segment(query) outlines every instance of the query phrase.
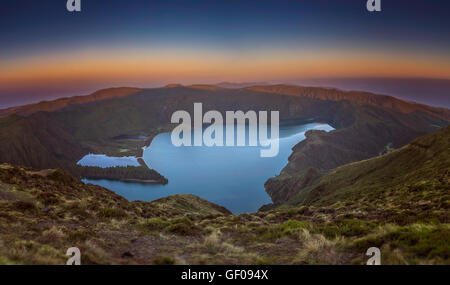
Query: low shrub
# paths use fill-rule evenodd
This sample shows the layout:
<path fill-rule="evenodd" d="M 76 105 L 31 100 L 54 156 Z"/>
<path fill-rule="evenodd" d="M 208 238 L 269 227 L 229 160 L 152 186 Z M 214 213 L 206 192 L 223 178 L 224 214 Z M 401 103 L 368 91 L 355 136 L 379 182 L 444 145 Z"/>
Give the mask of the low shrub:
<path fill-rule="evenodd" d="M 128 216 L 126 212 L 124 210 L 116 208 L 103 208 L 99 210 L 98 216 L 104 218 L 124 218 Z"/>
<path fill-rule="evenodd" d="M 372 222 L 362 221 L 364 220 L 350 219 L 345 219 L 336 223 L 328 223 L 317 226 L 314 232 L 323 234 L 326 238 L 334 238 L 339 236 L 352 237 L 356 237 L 368 234 L 376 228 L 376 224 Z"/>
<path fill-rule="evenodd" d="M 37 211 L 38 210 L 35 204 L 31 202 L 23 201 L 17 201 L 13 203 L 12 207 L 16 210 L 22 212 L 31 212 L 33 213 Z"/>
<path fill-rule="evenodd" d="M 170 223 L 159 218 L 150 218 L 141 224 L 141 226 L 150 231 L 158 231 L 162 230 L 167 227 L 167 225 Z"/>
<path fill-rule="evenodd" d="M 171 265 L 175 264 L 175 259 L 171 258 L 173 257 L 165 256 L 158 256 L 154 259 L 153 263 L 156 265 Z"/>
<path fill-rule="evenodd" d="M 181 217 L 183 218 L 176 218 L 171 220 L 169 226 L 167 226 L 165 230 L 170 233 L 181 235 L 196 235 L 200 233 L 201 229 L 193 223 L 190 219 L 186 217 Z"/>

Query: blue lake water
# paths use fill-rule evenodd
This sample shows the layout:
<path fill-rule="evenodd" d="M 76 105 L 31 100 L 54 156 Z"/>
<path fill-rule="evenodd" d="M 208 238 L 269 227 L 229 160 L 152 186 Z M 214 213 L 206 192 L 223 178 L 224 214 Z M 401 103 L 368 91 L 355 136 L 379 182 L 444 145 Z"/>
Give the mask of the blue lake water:
<path fill-rule="evenodd" d="M 153 140 L 150 146 L 145 149 L 143 158 L 148 165 L 169 179 L 168 185 L 158 185 L 105 180 L 94 180 L 84 179 L 85 182 L 103 186 L 130 200 L 150 201 L 174 194 L 186 193 L 193 194 L 225 207 L 234 213 L 252 212 L 257 211 L 262 205 L 272 202 L 264 188 L 264 184 L 268 178 L 278 175 L 288 161 L 288 157 L 292 152 L 292 147 L 305 138 L 305 132 L 312 129 L 329 131 L 334 129 L 327 124 L 312 123 L 303 125 L 280 125 L 279 152 L 277 156 L 268 158 L 260 157 L 260 149 L 265 147 L 221 147 L 217 146 L 209 147 L 204 146 L 198 147 L 173 146 L 170 133 L 159 134 Z"/>
<path fill-rule="evenodd" d="M 85 156 L 82 159 L 76 163 L 83 166 L 96 166 L 106 168 L 106 167 L 123 166 L 123 167 L 128 166 L 138 166 L 140 165 L 137 160 L 136 157 L 128 156 L 130 157 L 111 157 L 101 154 L 89 154 Z"/>

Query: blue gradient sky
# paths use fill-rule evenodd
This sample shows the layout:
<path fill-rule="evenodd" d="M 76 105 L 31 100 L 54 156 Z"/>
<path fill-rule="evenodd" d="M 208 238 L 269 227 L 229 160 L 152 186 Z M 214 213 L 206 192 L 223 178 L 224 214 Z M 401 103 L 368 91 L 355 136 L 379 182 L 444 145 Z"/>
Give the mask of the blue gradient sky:
<path fill-rule="evenodd" d="M 382 0 L 382 13 L 369 13 L 365 8 L 366 0 L 264 1 L 168 1 L 82 0 L 82 13 L 69 13 L 66 9 L 66 1 L 3 0 L 0 9 L 0 106 L 12 105 L 20 97 L 25 102 L 91 91 L 98 88 L 123 85 L 146 86 L 159 86 L 170 82 L 191 83 L 210 83 L 222 81 L 293 81 L 298 79 L 372 77 L 433 78 L 450 79 L 450 1 L 432 1 Z"/>

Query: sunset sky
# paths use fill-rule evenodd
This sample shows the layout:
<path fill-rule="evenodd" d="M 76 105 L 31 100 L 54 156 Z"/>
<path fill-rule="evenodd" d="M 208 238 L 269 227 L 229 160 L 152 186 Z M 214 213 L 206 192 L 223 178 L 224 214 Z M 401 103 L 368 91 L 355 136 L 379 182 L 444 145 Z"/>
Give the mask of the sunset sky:
<path fill-rule="evenodd" d="M 82 95 L 103 87 L 120 86 L 155 87 L 175 82 L 184 84 L 199 83 L 266 81 L 279 81 L 288 82 L 321 78 L 427 78 L 450 79 L 450 1 L 432 1 L 382 0 L 382 13 L 369 13 L 365 8 L 366 0 L 262 1 L 186 1 L 168 1 L 82 0 L 82 13 L 71 13 L 66 10 L 66 1 L 4 0 L 0 7 L 0 107 L 62 96 Z"/>

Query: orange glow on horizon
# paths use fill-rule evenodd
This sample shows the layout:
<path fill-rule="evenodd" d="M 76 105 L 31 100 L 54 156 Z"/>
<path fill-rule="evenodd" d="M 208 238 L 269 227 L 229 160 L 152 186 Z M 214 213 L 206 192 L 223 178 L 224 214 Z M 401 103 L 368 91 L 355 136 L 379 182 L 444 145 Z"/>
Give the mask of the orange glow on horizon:
<path fill-rule="evenodd" d="M 48 84 L 76 84 L 81 81 L 100 82 L 120 82 L 132 84 L 151 82 L 199 82 L 279 80 L 297 78 L 332 77 L 411 77 L 450 78 L 450 59 L 425 56 L 419 58 L 415 55 L 399 54 L 378 51 L 342 50 L 325 49 L 319 50 L 271 49 L 252 52 L 231 53 L 206 50 L 178 50 L 174 49 L 160 50 L 126 48 L 106 51 L 95 50 L 76 51 L 9 60 L 0 64 L 0 83 L 3 87 L 10 88 L 17 86 L 42 86 Z"/>

